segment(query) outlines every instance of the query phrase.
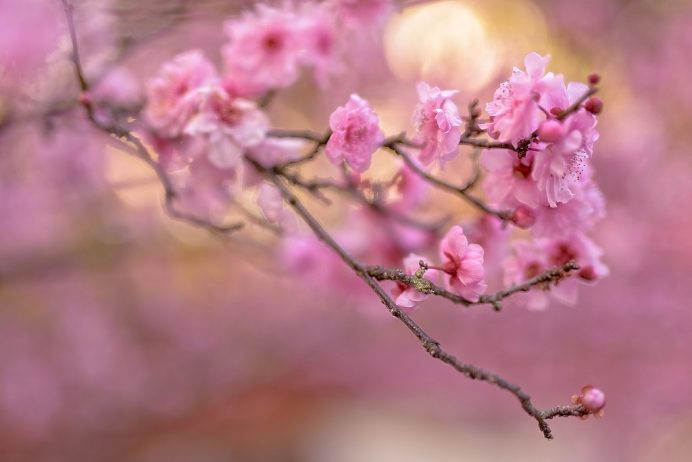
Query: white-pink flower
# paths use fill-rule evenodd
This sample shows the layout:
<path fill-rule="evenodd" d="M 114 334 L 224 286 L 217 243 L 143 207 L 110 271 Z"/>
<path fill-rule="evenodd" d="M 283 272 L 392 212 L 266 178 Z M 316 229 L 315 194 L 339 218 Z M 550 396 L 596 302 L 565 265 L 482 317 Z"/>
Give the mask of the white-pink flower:
<path fill-rule="evenodd" d="M 228 95 L 222 87 L 217 85 L 198 88 L 193 97 L 197 100 L 198 110 L 185 127 L 185 134 L 194 137 L 201 137 L 207 141 L 208 149 L 207 155 L 211 163 L 218 168 L 225 169 L 238 168 L 241 164 L 243 155 L 246 149 L 257 145 L 263 141 L 268 127 L 268 120 L 262 111 L 258 109 L 255 103 L 241 98 L 234 98 Z"/>
<path fill-rule="evenodd" d="M 578 231 L 588 231 L 594 224 L 605 216 L 605 200 L 601 192 L 594 182 L 589 180 L 579 185 L 574 198 L 568 202 L 552 207 L 546 204 L 538 207 L 534 210 L 536 219 L 532 231 L 536 237 L 560 237 Z"/>
<path fill-rule="evenodd" d="M 562 123 L 562 133 L 554 142 L 541 144 L 534 158 L 534 163 L 531 175 L 537 186 L 551 207 L 556 207 L 558 203 L 565 203 L 570 201 L 575 195 L 579 185 L 588 178 L 588 167 L 587 162 L 592 153 L 594 143 L 598 138 L 598 133 L 595 129 L 596 119 L 594 115 L 582 109 L 567 117 Z M 586 85 L 570 84 L 570 103 L 587 91 Z"/>
<path fill-rule="evenodd" d="M 299 73 L 299 66 L 302 52 L 300 35 L 301 31 L 299 18 L 289 3 L 280 8 L 271 7 L 263 3 L 259 3 L 254 12 L 246 12 L 242 16 L 226 21 L 224 28 L 230 42 L 222 49 L 225 70 L 224 75 L 224 82 L 232 93 L 244 96 L 256 96 L 269 90 L 290 86 L 297 80 Z"/>
<path fill-rule="evenodd" d="M 486 104 L 486 111 L 490 116 L 490 122 L 482 125 L 492 137 L 511 142 L 516 146 L 520 140 L 527 138 L 538 128 L 545 115 L 541 109 L 549 111 L 554 107 L 566 107 L 567 95 L 562 75 L 556 75 L 552 73 L 545 73 L 545 68 L 550 59 L 549 55 L 542 57 L 536 53 L 529 53 L 525 59 L 525 72 L 515 67 L 509 80 L 501 84 L 495 93 L 493 101 Z"/>
<path fill-rule="evenodd" d="M 430 87 L 426 82 L 419 82 L 417 86 L 418 97 L 420 101 L 414 114 L 414 122 L 417 128 L 417 133 L 414 138 L 414 142 L 422 145 L 419 157 L 420 162 L 424 165 L 429 165 L 438 159 L 440 165 L 458 155 L 462 121 L 457 106 L 450 98 L 458 92 L 454 91 L 443 91 L 436 87 Z"/>
<path fill-rule="evenodd" d="M 485 281 L 484 260 L 484 250 L 479 244 L 469 244 L 463 230 L 460 226 L 453 226 L 441 241 L 439 247 L 441 262 L 441 269 L 444 273 L 444 281 L 447 289 L 471 301 L 478 301 L 480 295 L 485 292 L 487 285 Z"/>
<path fill-rule="evenodd" d="M 366 101 L 357 95 L 353 94 L 345 105 L 336 109 L 330 116 L 329 123 L 332 134 L 327 143 L 325 152 L 330 161 L 335 164 L 339 164 L 344 160 L 355 172 L 364 172 L 370 166 L 372 155 L 379 147 L 384 139 L 384 135 L 379 126 L 379 118 Z"/>
<path fill-rule="evenodd" d="M 218 79 L 215 68 L 199 50 L 192 50 L 176 56 L 171 61 L 164 64 L 156 76 L 147 84 L 147 105 L 145 111 L 145 117 L 148 125 L 158 136 L 166 138 L 174 138 L 183 134 L 183 130 L 197 109 L 194 91 L 202 86 L 216 83 Z"/>

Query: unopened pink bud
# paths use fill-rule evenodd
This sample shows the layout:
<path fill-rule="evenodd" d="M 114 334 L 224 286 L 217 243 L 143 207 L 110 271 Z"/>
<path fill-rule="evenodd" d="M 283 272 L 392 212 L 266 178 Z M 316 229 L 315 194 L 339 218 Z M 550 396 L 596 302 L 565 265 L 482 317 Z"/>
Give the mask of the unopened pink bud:
<path fill-rule="evenodd" d="M 585 102 L 584 106 L 586 110 L 594 114 L 598 114 L 602 112 L 603 106 L 603 101 L 599 98 L 595 97 L 591 97 Z"/>
<path fill-rule="evenodd" d="M 511 221 L 517 226 L 524 229 L 527 229 L 534 225 L 536 218 L 535 211 L 528 207 L 523 205 L 519 205 L 513 212 L 511 217 Z"/>
<path fill-rule="evenodd" d="M 606 403 L 604 391 L 589 385 L 583 387 L 578 397 L 578 402 L 591 413 L 596 414 L 600 412 L 604 408 Z"/>
<path fill-rule="evenodd" d="M 588 80 L 589 84 L 593 85 L 597 85 L 599 83 L 601 78 L 599 74 L 595 73 L 593 73 L 588 76 Z"/>
<path fill-rule="evenodd" d="M 551 142 L 551 143 L 559 141 L 562 137 L 564 132 L 562 124 L 556 120 L 545 120 L 540 126 L 538 130 L 538 135 L 541 140 L 547 142 Z"/>
<path fill-rule="evenodd" d="M 559 107 L 553 107 L 552 109 L 551 107 L 550 113 L 555 116 L 561 115 L 560 114 L 564 111 Z"/>

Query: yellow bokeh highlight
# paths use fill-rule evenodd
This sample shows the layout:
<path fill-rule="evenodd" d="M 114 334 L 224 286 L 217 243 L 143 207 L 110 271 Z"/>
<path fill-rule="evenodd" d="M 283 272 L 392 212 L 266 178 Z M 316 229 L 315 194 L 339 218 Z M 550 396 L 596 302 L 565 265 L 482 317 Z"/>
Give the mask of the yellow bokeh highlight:
<path fill-rule="evenodd" d="M 396 76 L 405 80 L 422 79 L 438 85 L 450 86 L 471 91 L 481 88 L 489 82 L 497 71 L 499 64 L 497 44 L 490 38 L 486 28 L 478 14 L 463 2 L 455 1 L 443 1 L 422 4 L 405 9 L 388 23 L 384 41 L 385 55 L 391 69 Z"/>

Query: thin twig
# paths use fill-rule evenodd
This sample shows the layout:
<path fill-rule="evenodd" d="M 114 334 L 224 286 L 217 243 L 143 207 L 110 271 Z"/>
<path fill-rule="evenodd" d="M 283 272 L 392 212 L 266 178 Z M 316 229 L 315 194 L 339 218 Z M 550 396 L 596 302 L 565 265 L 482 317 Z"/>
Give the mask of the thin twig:
<path fill-rule="evenodd" d="M 454 185 L 432 175 L 424 170 L 406 153 L 399 147 L 399 144 L 405 144 L 398 141 L 386 143 L 383 147 L 387 148 L 398 156 L 401 157 L 412 171 L 433 185 L 439 188 L 458 195 L 478 209 L 486 213 L 493 215 L 506 222 L 511 216 L 511 211 L 499 210 L 493 209 L 480 199 L 470 194 L 469 191 L 477 182 L 475 176 L 466 184 L 462 186 Z"/>
<path fill-rule="evenodd" d="M 379 281 L 388 280 L 400 282 L 414 288 L 420 293 L 437 296 L 465 306 L 490 304 L 497 311 L 501 310 L 501 301 L 514 294 L 520 292 L 526 292 L 537 286 L 547 285 L 561 280 L 580 267 L 572 261 L 561 266 L 552 268 L 520 284 L 503 289 L 493 294 L 481 296 L 478 301 L 473 302 L 436 285 L 429 280 L 415 275 L 410 275 L 399 269 L 384 268 L 379 266 L 370 266 L 366 268 L 368 274 Z"/>
<path fill-rule="evenodd" d="M 216 233 L 227 234 L 240 229 L 244 226 L 242 222 L 225 225 L 220 225 L 177 209 L 175 205 L 176 191 L 172 182 L 166 171 L 156 162 L 140 139 L 125 128 L 115 123 L 109 125 L 95 117 L 93 106 L 88 98 L 81 98 L 80 101 L 86 112 L 89 120 L 96 128 L 114 137 L 118 140 L 128 153 L 132 154 L 146 163 L 155 173 L 160 181 L 165 193 L 164 207 L 169 216 L 196 226 L 202 227 Z M 74 20 L 74 8 L 68 0 L 61 0 L 66 18 L 72 47 L 71 56 L 76 77 L 83 95 L 90 91 L 90 86 L 85 76 L 81 61 L 77 36 Z"/>

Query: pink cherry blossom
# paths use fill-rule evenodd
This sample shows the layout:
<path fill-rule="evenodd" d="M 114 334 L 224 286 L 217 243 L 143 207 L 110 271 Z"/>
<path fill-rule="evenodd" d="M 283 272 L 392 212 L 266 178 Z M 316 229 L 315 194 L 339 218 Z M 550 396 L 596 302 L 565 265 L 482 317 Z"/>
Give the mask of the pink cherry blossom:
<path fill-rule="evenodd" d="M 560 238 L 543 238 L 532 241 L 518 241 L 513 244 L 513 252 L 508 256 L 503 265 L 505 273 L 504 279 L 505 285 L 518 284 L 532 278 L 551 268 L 561 266 L 571 261 L 575 261 L 579 265 L 580 269 L 576 277 L 569 277 L 552 286 L 549 292 L 536 287 L 527 294 L 517 294 L 516 301 L 524 304 L 530 309 L 539 310 L 547 307 L 549 298 L 553 298 L 566 305 L 573 305 L 577 301 L 579 285 L 593 282 L 607 276 L 609 272 L 608 268 L 601 260 L 602 250 L 582 233 L 575 232 Z"/>
<path fill-rule="evenodd" d="M 566 202 L 575 196 L 573 190 L 579 183 L 588 178 L 586 160 L 592 156 L 594 142 L 598 140 L 599 134 L 595 128 L 597 122 L 596 117 L 585 109 L 581 109 L 566 118 L 562 123 L 562 136 L 542 147 L 552 155 L 541 155 L 532 174 L 539 188 L 546 193 L 548 202 L 552 206 L 559 202 Z M 584 84 L 572 82 L 567 85 L 567 100 L 563 106 L 556 106 L 562 110 L 574 103 L 588 91 L 588 87 Z"/>
<path fill-rule="evenodd" d="M 557 141 L 548 145 L 545 149 L 535 154 L 531 177 L 536 183 L 537 188 L 543 193 L 549 205 L 554 208 L 558 203 L 566 203 L 575 196 L 578 185 L 585 180 L 587 167 L 586 163 L 592 152 L 594 141 L 599 137 L 595 129 L 596 121 L 593 115 L 584 110 L 580 110 L 567 118 L 563 123 L 563 136 Z"/>
<path fill-rule="evenodd" d="M 579 185 L 575 198 L 566 203 L 560 204 L 556 207 L 551 207 L 547 204 L 539 206 L 535 210 L 536 219 L 532 231 L 536 237 L 562 236 L 577 231 L 587 231 L 593 227 L 595 223 L 602 219 L 605 215 L 605 200 L 601 192 L 593 181 L 587 181 Z"/>
<path fill-rule="evenodd" d="M 439 247 L 442 269 L 445 273 L 444 280 L 446 287 L 451 291 L 471 301 L 477 301 L 487 286 L 484 279 L 485 274 L 484 267 L 484 250 L 479 244 L 469 244 L 463 230 L 460 226 L 453 226 L 441 241 Z"/>
<path fill-rule="evenodd" d="M 315 79 L 321 86 L 325 86 L 331 77 L 341 72 L 345 69 L 342 57 L 344 53 L 344 35 L 337 25 L 337 16 L 324 4 L 318 4 L 306 3 L 300 13 L 300 35 L 302 52 L 301 61 L 308 66 L 312 68 Z"/>
<path fill-rule="evenodd" d="M 147 105 L 145 111 L 145 117 L 149 127 L 158 135 L 163 137 L 172 138 L 182 135 L 184 129 L 197 108 L 195 95 L 194 91 L 202 86 L 215 83 L 218 79 L 214 66 L 204 56 L 199 50 L 193 50 L 178 55 L 163 65 L 158 74 L 147 84 Z"/>
<path fill-rule="evenodd" d="M 332 163 L 339 164 L 344 160 L 355 172 L 365 172 L 370 165 L 372 155 L 378 148 L 384 140 L 384 135 L 379 126 L 379 118 L 366 101 L 357 95 L 353 94 L 345 105 L 336 109 L 330 116 L 329 123 L 332 133 L 326 146 L 326 155 Z"/>
<path fill-rule="evenodd" d="M 272 7 L 260 2 L 253 12 L 245 12 L 241 16 L 227 21 L 224 27 L 230 42 L 222 49 L 225 70 L 224 81 L 230 92 L 242 96 L 256 96 L 273 89 L 283 88 L 292 85 L 298 78 L 300 61 L 302 52 L 300 22 L 292 6 L 287 3 L 280 7 Z"/>
<path fill-rule="evenodd" d="M 481 158 L 481 164 L 488 172 L 483 182 L 483 186 L 490 202 L 496 206 L 504 208 L 512 208 L 519 204 L 523 204 L 529 207 L 533 208 L 541 204 L 541 195 L 531 174 L 537 153 L 530 151 L 523 159 L 519 158 L 516 152 L 510 150 L 488 149 L 483 152 Z"/>
<path fill-rule="evenodd" d="M 520 284 L 540 274 L 550 268 L 546 256 L 541 250 L 534 241 L 519 240 L 512 243 L 511 252 L 505 259 L 502 265 L 504 272 L 503 280 L 505 285 Z M 516 294 L 511 302 L 518 305 L 522 305 L 531 310 L 543 310 L 548 306 L 549 298 L 549 294 L 545 291 L 535 288 L 527 293 L 522 293 Z"/>
<path fill-rule="evenodd" d="M 576 261 L 580 268 L 577 278 L 584 282 L 592 282 L 606 277 L 609 273 L 609 269 L 601 260 L 603 252 L 596 244 L 582 233 L 576 232 L 568 236 L 556 239 L 543 239 L 538 241 L 546 254 L 549 264 L 553 266 L 558 266 L 563 265 L 571 261 Z"/>
<path fill-rule="evenodd" d="M 401 307 L 412 308 L 419 302 L 426 300 L 429 296 L 418 291 L 413 287 L 398 281 L 392 291 L 392 295 L 395 299 L 395 303 Z M 409 254 L 404 260 L 404 272 L 409 275 L 414 275 L 420 268 L 419 262 L 423 261 L 427 264 L 431 264 L 428 260 L 416 254 Z M 434 278 L 439 273 L 435 270 L 428 270 L 423 274 L 426 279 Z"/>
<path fill-rule="evenodd" d="M 542 57 L 536 53 L 529 53 L 525 59 L 525 72 L 515 67 L 509 80 L 501 84 L 494 96 L 494 100 L 486 105 L 486 111 L 490 116 L 490 122 L 482 125 L 492 137 L 511 142 L 516 146 L 520 140 L 527 138 L 538 128 L 540 123 L 546 116 L 540 109 L 550 110 L 554 107 L 566 107 L 567 95 L 562 75 L 545 74 L 545 68 L 550 58 L 546 56 Z"/>
<path fill-rule="evenodd" d="M 417 128 L 417 133 L 413 140 L 422 146 L 419 156 L 420 163 L 427 166 L 438 160 L 441 166 L 447 161 L 455 157 L 458 153 L 462 121 L 457 106 L 450 98 L 458 92 L 454 91 L 443 91 L 436 87 L 430 87 L 426 82 L 419 82 L 417 88 L 419 102 L 414 115 L 414 122 Z"/>
<path fill-rule="evenodd" d="M 259 144 L 264 139 L 268 125 L 268 120 L 262 111 L 258 109 L 255 103 L 241 98 L 234 98 L 230 96 L 219 86 L 202 87 L 195 91 L 194 98 L 198 103 L 199 110 L 190 120 L 185 129 L 185 134 L 194 137 L 201 137 L 206 140 L 208 147 L 207 155 L 211 163 L 218 168 L 225 169 L 240 167 L 245 149 Z"/>

